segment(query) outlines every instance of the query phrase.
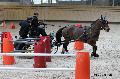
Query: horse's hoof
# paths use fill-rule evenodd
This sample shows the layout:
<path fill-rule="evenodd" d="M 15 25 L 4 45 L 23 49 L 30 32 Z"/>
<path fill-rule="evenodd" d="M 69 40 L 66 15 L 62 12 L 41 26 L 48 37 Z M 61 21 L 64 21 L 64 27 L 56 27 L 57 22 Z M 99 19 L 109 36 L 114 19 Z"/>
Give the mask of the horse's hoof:
<path fill-rule="evenodd" d="M 56 46 L 60 47 L 62 44 L 60 43 Z"/>
<path fill-rule="evenodd" d="M 65 54 L 65 53 L 64 49 L 61 53 L 61 54 Z"/>
<path fill-rule="evenodd" d="M 68 52 L 68 50 L 64 50 L 67 52 Z"/>
<path fill-rule="evenodd" d="M 62 54 L 66 53 L 62 51 L 61 54 Z"/>
<path fill-rule="evenodd" d="M 17 58 L 22 59 L 33 59 L 35 57 L 31 56 L 17 56 Z"/>
<path fill-rule="evenodd" d="M 93 53 L 92 52 L 91 57 L 99 57 L 99 55 L 95 53 Z"/>

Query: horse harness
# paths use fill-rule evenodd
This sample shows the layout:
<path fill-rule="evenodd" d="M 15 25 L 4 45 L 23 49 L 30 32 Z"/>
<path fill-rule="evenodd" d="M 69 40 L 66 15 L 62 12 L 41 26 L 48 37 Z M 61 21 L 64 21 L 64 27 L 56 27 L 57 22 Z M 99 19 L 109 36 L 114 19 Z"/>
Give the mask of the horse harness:
<path fill-rule="evenodd" d="M 89 39 L 92 39 L 97 41 L 98 40 L 98 37 L 100 32 L 99 30 L 100 30 L 99 28 L 97 29 L 98 30 L 93 33 L 93 30 L 96 30 L 94 28 L 95 27 L 95 24 L 93 23 L 91 24 L 91 26 L 84 26 L 84 27 L 74 27 L 74 28 L 73 27 L 66 27 L 66 28 L 64 28 L 64 30 L 65 32 L 63 34 L 65 38 L 70 38 L 71 41 L 73 39 L 73 40 L 81 40 L 81 41 L 84 41 L 86 43 Z M 75 30 L 75 28 L 78 29 L 78 33 L 77 34 L 74 34 L 73 30 Z M 82 33 L 81 34 L 78 34 L 78 33 L 80 33 L 80 31 L 82 31 Z M 78 35 L 77 34 L 78 34 Z"/>
<path fill-rule="evenodd" d="M 83 28 L 83 32 L 78 38 L 78 39 L 82 39 L 85 43 L 90 39 L 91 39 L 95 38 L 93 39 L 97 41 L 98 40 L 99 32 L 100 31 L 98 31 L 93 34 L 92 30 L 95 29 L 93 27 L 95 26 L 94 23 L 90 26 L 85 26 L 81 28 Z M 98 30 L 99 30 L 99 29 L 98 28 Z"/>
<path fill-rule="evenodd" d="M 92 36 L 91 27 L 87 28 L 87 26 L 83 26 L 85 27 L 81 27 L 83 28 L 83 32 L 78 38 L 78 39 L 82 39 L 83 41 L 87 42 L 87 39 L 88 41 L 91 37 Z"/>
<path fill-rule="evenodd" d="M 74 27 L 74 28 L 72 27 L 68 28 L 70 27 L 64 29 L 65 33 L 66 34 L 63 34 L 65 38 L 70 38 L 70 40 L 75 39 L 76 40 L 83 39 L 81 40 L 87 42 L 87 40 L 91 38 L 92 33 L 91 32 L 91 27 L 87 28 L 87 26 L 84 27 Z M 76 28 L 76 30 L 79 32 L 80 30 L 83 31 L 81 35 L 80 33 L 80 37 L 78 32 L 76 35 L 73 31 L 74 29 L 75 31 L 75 28 Z M 78 34 L 78 35 L 77 36 L 77 34 Z"/>

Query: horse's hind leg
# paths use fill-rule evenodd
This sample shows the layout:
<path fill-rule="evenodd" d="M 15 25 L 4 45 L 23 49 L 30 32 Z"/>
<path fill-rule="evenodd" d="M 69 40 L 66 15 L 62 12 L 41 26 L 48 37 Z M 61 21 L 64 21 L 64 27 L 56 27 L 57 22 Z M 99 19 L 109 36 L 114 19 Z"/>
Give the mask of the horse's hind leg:
<path fill-rule="evenodd" d="M 67 46 L 68 46 L 70 40 L 69 39 L 65 39 L 64 43 L 63 44 L 62 54 L 64 54 L 65 51 L 68 52 Z"/>

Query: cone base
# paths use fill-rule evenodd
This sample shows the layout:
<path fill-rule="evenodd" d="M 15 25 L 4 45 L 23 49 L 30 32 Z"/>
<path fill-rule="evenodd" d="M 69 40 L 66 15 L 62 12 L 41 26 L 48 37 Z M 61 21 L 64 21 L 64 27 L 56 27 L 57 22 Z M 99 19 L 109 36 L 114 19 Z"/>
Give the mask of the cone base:
<path fill-rule="evenodd" d="M 44 64 L 33 64 L 33 67 L 36 68 L 46 68 L 46 65 Z"/>
<path fill-rule="evenodd" d="M 3 65 L 11 65 L 15 64 L 15 61 L 14 56 L 3 56 Z"/>
<path fill-rule="evenodd" d="M 49 57 L 46 57 L 46 62 L 51 62 L 51 57 L 47 56 Z"/>

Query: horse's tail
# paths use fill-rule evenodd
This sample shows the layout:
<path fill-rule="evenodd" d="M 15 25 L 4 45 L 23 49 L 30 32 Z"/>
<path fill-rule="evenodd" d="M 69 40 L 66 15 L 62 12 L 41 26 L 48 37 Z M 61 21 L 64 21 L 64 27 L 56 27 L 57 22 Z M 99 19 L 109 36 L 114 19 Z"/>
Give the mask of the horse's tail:
<path fill-rule="evenodd" d="M 66 29 L 66 26 L 61 28 L 56 32 L 56 45 L 58 45 L 56 46 L 61 45 L 61 43 L 62 31 L 65 27 Z"/>

